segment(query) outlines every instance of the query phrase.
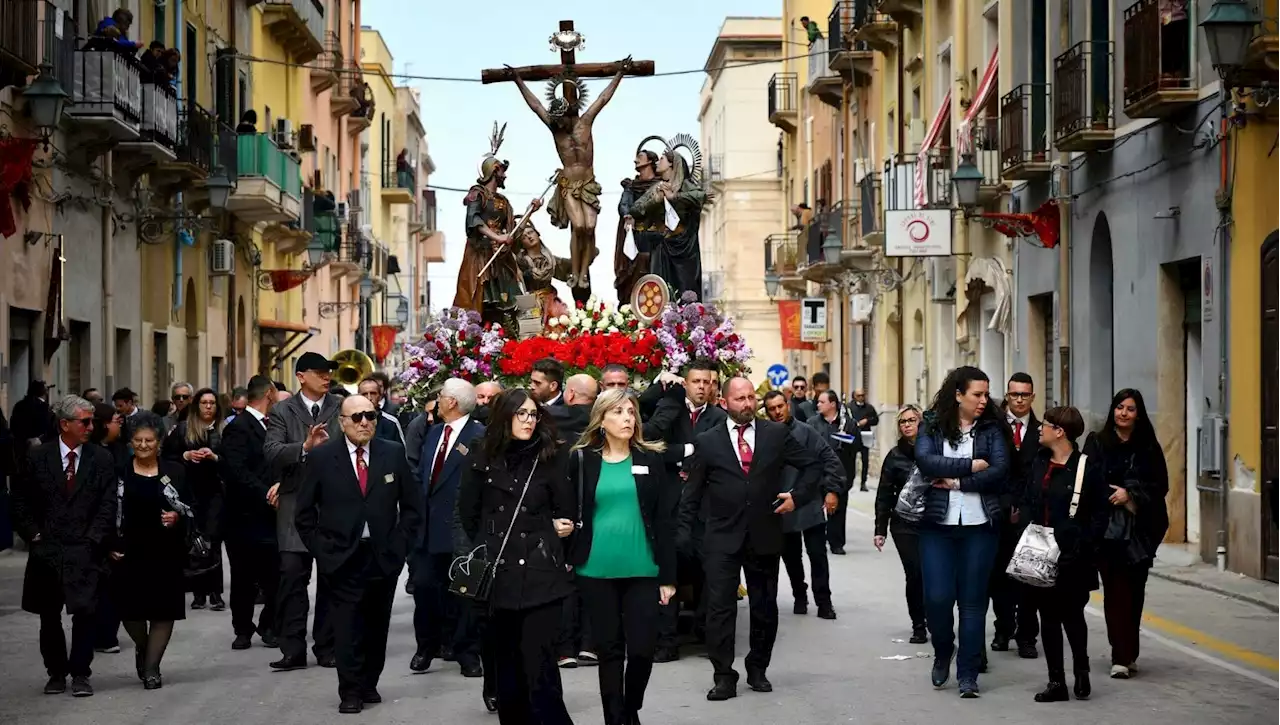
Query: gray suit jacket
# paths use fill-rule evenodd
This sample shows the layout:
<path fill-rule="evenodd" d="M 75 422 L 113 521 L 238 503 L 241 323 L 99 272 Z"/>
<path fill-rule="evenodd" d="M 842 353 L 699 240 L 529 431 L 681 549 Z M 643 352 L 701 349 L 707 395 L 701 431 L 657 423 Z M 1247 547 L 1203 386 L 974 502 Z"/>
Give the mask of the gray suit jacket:
<path fill-rule="evenodd" d="M 295 395 L 273 407 L 270 413 L 264 448 L 264 457 L 280 484 L 277 517 L 277 535 L 279 550 L 306 554 L 307 550 L 295 528 L 296 499 L 304 477 L 304 460 L 302 448 L 311 426 L 317 423 L 327 423 L 330 440 L 343 436 L 339 418 L 342 399 L 339 395 L 325 395 L 318 418 L 314 419 L 301 395 Z"/>

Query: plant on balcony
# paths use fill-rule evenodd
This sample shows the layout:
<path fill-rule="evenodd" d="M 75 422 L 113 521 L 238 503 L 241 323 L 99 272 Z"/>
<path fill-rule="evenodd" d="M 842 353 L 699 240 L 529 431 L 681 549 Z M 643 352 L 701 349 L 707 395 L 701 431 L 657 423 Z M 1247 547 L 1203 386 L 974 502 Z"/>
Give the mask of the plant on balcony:
<path fill-rule="evenodd" d="M 777 270 L 780 273 L 794 272 L 797 268 L 797 248 L 792 245 L 783 245 L 778 248 Z"/>
<path fill-rule="evenodd" d="M 1110 126 L 1111 111 L 1109 102 L 1105 100 L 1099 100 L 1094 104 L 1092 122 L 1092 128 L 1095 130 L 1107 130 Z"/>

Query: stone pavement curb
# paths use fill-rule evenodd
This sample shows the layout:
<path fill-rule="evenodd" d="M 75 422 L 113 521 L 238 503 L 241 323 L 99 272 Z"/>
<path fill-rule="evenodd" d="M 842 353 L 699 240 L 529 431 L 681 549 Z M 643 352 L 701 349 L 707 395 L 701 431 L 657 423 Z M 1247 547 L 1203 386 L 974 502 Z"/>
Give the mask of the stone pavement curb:
<path fill-rule="evenodd" d="M 1280 612 L 1280 604 L 1252 593 L 1235 590 L 1185 574 L 1176 569 L 1163 569 L 1159 566 L 1154 566 L 1150 571 L 1151 576 L 1187 586 L 1193 587 L 1252 604 L 1269 610 L 1273 612 Z M 1210 566 L 1204 565 L 1206 569 Z"/>

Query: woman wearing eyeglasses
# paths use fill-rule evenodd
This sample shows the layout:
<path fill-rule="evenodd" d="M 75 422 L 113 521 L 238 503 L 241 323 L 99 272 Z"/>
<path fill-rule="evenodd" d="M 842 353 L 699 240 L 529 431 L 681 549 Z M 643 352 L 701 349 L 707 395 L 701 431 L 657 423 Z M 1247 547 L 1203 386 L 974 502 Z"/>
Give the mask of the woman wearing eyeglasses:
<path fill-rule="evenodd" d="M 202 609 L 209 606 L 212 611 L 222 611 L 227 607 L 223 598 L 223 577 L 221 561 L 222 520 L 225 489 L 220 475 L 218 451 L 221 447 L 221 435 L 226 415 L 214 390 L 206 387 L 196 392 L 182 419 L 165 438 L 162 452 L 165 459 L 183 463 L 192 494 L 198 529 L 209 542 L 212 553 L 207 561 L 190 562 L 192 571 L 188 583 L 193 594 L 192 609 Z"/>
<path fill-rule="evenodd" d="M 497 710 L 504 725 L 559 725 L 573 723 L 565 707 L 555 644 L 560 630 L 562 600 L 572 592 L 562 539 L 573 532 L 576 502 L 567 472 L 568 452 L 561 449 L 553 422 L 527 390 L 517 388 L 503 393 L 491 403 L 492 413 L 483 438 L 472 447 L 460 484 L 457 507 L 461 527 L 471 546 L 495 565 L 488 603 L 490 614 L 486 635 L 496 671 Z"/>
<path fill-rule="evenodd" d="M 891 532 L 905 575 L 907 608 L 912 624 L 911 643 L 920 644 L 928 642 L 919 547 L 919 535 L 915 526 L 900 519 L 894 511 L 899 494 L 916 466 L 914 448 L 922 413 L 916 405 L 907 405 L 900 409 L 897 418 L 899 440 L 886 456 L 882 465 L 875 503 L 875 531 L 873 543 L 879 552 L 886 543 L 886 535 Z"/>

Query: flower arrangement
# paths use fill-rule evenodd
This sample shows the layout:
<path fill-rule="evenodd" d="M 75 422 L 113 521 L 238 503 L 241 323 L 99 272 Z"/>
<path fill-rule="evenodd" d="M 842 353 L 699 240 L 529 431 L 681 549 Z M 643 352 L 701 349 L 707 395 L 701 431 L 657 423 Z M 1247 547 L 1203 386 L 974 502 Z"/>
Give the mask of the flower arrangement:
<path fill-rule="evenodd" d="M 630 333 L 615 331 L 581 333 L 556 340 L 547 335 L 523 340 L 506 340 L 498 366 L 499 371 L 507 383 L 520 384 L 531 374 L 534 363 L 541 359 L 550 358 L 558 360 L 564 365 L 566 374 L 585 373 L 599 378 L 605 365 L 620 364 L 641 375 L 660 368 L 663 362 L 663 352 L 656 336 L 648 329 Z"/>
<path fill-rule="evenodd" d="M 593 296 L 585 303 L 579 303 L 573 308 L 558 317 L 548 318 L 545 335 L 553 340 L 568 339 L 581 335 L 602 332 L 629 332 L 638 330 L 641 325 L 639 318 L 634 314 L 630 306 L 612 307 Z"/>
<path fill-rule="evenodd" d="M 651 328 L 665 351 L 664 368 L 676 373 L 696 358 L 708 358 L 718 362 L 725 377 L 749 373 L 746 363 L 752 357 L 752 352 L 740 335 L 736 333 L 732 319 L 724 316 L 714 304 L 697 302 L 696 297 L 692 292 L 686 292 L 682 297 L 679 305 L 669 304 L 658 319 L 652 323 Z"/>
<path fill-rule="evenodd" d="M 478 313 L 457 308 L 449 308 L 435 321 L 428 325 L 419 344 L 405 344 L 406 367 L 399 375 L 400 380 L 409 385 L 411 398 L 424 400 L 426 391 L 436 389 L 449 377 L 460 377 L 476 383 L 495 378 L 496 363 L 508 338 L 502 326 L 481 325 L 481 318 Z"/>

